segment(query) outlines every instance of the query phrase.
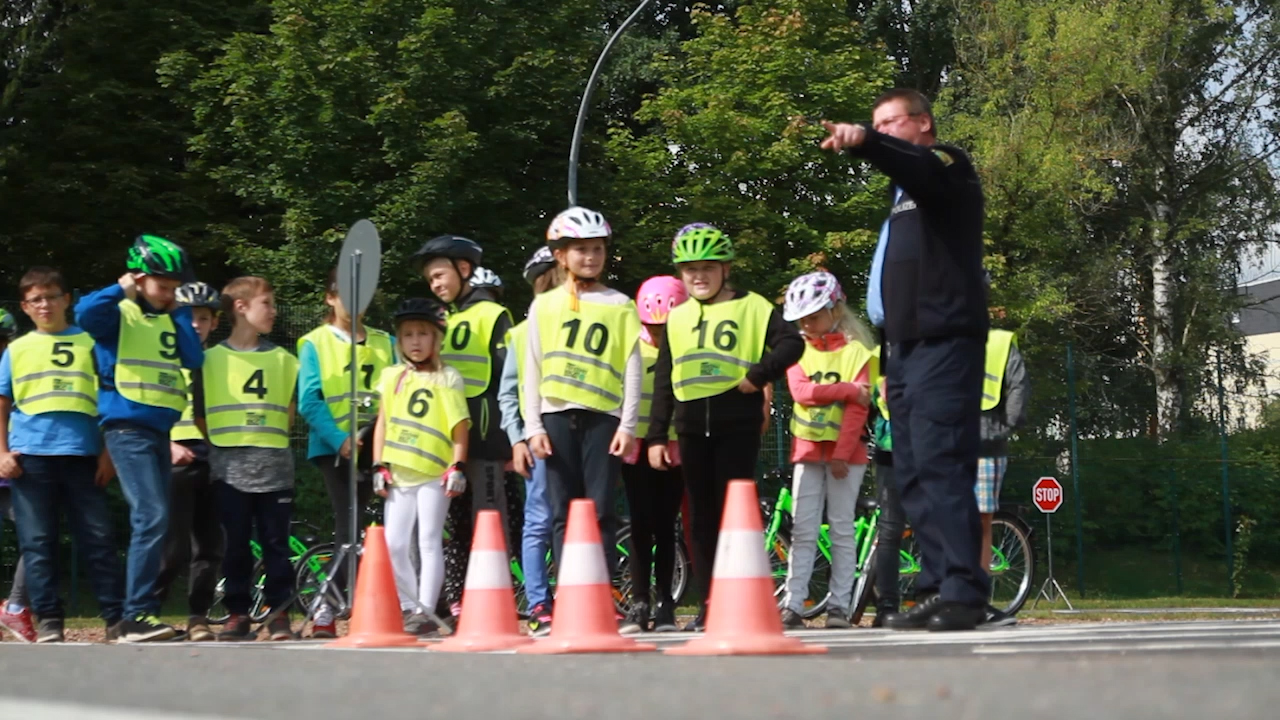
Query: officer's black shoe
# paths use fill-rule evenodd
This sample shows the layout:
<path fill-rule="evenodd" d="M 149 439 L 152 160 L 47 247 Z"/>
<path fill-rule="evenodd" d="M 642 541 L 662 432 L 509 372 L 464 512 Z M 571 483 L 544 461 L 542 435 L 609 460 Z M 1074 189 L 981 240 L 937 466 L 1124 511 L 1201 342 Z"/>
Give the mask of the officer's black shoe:
<path fill-rule="evenodd" d="M 986 619 L 986 607 L 979 606 L 975 607 L 953 603 L 942 603 L 942 607 L 927 620 L 927 630 L 938 632 L 973 630 Z"/>
<path fill-rule="evenodd" d="M 906 612 L 892 613 L 885 618 L 884 626 L 889 629 L 898 630 L 922 630 L 926 628 L 930 619 L 943 608 L 943 604 L 939 595 L 932 594 L 919 601 Z"/>

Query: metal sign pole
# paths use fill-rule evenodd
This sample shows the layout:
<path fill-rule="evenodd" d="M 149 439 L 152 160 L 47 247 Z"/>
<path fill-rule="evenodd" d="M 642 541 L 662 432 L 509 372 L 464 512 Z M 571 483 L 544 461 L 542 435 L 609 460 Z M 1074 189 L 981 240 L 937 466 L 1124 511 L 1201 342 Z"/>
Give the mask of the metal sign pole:
<path fill-rule="evenodd" d="M 351 380 L 351 402 L 349 414 L 349 430 L 350 456 L 348 461 L 349 475 L 349 540 L 353 550 L 358 536 L 358 493 L 357 489 L 359 456 L 358 435 L 358 409 L 360 402 L 359 386 L 358 339 L 357 335 L 358 315 L 355 308 L 350 308 Z M 352 254 L 350 280 L 352 298 L 360 298 L 360 270 L 363 252 L 357 248 Z M 354 597 L 357 562 L 349 556 L 347 564 L 347 595 L 348 607 L 354 607 Z"/>
<path fill-rule="evenodd" d="M 588 79 L 580 104 L 571 141 L 568 171 L 568 204 L 573 207 L 578 204 L 578 170 L 582 137 L 587 113 L 595 87 L 598 81 L 606 58 L 619 38 L 637 18 L 651 0 L 642 0 L 610 37 L 598 58 Z"/>
<path fill-rule="evenodd" d="M 1053 569 L 1051 513 L 1045 513 L 1046 523 L 1046 535 L 1048 555 L 1048 576 L 1042 585 L 1038 595 L 1032 607 L 1034 609 L 1042 597 L 1049 603 L 1055 603 L 1060 597 L 1066 604 L 1068 609 L 1074 609 L 1062 588 L 1055 578 Z"/>

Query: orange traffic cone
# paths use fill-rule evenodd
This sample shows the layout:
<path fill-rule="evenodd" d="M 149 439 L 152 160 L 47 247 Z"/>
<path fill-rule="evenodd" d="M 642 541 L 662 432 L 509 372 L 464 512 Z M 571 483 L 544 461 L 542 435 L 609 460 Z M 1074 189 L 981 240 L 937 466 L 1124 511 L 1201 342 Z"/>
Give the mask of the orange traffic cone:
<path fill-rule="evenodd" d="M 416 637 L 404 632 L 402 615 L 383 527 L 372 524 L 366 531 L 357 577 L 353 610 L 348 635 L 325 645 L 328 647 L 367 648 L 401 646 L 415 646 L 419 644 Z"/>
<path fill-rule="evenodd" d="M 477 516 L 477 521 L 464 588 L 462 611 L 456 635 L 430 649 L 447 652 L 482 652 L 502 650 L 528 644 L 533 640 L 520 634 L 500 514 L 497 510 L 481 510 Z"/>
<path fill-rule="evenodd" d="M 755 484 L 752 480 L 734 480 L 729 483 L 725 499 L 725 509 L 714 561 L 711 594 L 714 601 L 707 604 L 707 630 L 705 635 L 682 646 L 663 650 L 670 655 L 732 655 L 815 654 L 828 652 L 826 647 L 810 645 L 784 635 L 779 613 L 773 593 L 774 589 L 769 563 L 764 550 L 762 527 Z"/>
<path fill-rule="evenodd" d="M 522 653 L 552 654 L 656 651 L 656 646 L 620 636 L 612 598 L 610 576 L 607 569 L 593 500 L 585 499 L 571 501 L 557 584 L 550 636 L 516 651 Z"/>

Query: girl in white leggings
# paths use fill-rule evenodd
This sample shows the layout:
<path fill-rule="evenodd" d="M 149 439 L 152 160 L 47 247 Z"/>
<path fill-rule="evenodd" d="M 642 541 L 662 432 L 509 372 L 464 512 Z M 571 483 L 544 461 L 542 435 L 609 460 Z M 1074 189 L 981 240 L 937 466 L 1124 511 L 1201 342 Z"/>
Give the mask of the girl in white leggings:
<path fill-rule="evenodd" d="M 782 619 L 787 627 L 804 627 L 801 615 L 806 599 L 821 602 L 821 597 L 809 598 L 809 587 L 824 508 L 829 519 L 832 560 L 826 628 L 849 628 L 849 607 L 857 560 L 854 529 L 856 503 L 868 460 L 866 447 L 861 439 L 869 404 L 869 383 L 876 374 L 876 361 L 866 328 L 850 313 L 840 286 L 834 275 L 821 271 L 798 277 L 787 290 L 783 319 L 796 322 L 808 342 L 800 362 L 788 370 L 788 386 L 795 403 L 791 427 L 793 438 L 791 460 L 796 464 L 792 490 L 794 520 Z"/>
<path fill-rule="evenodd" d="M 465 490 L 463 470 L 468 447 L 469 418 L 462 375 L 439 359 L 440 343 L 446 329 L 445 308 L 435 300 L 415 299 L 405 301 L 395 315 L 397 341 L 403 364 L 384 369 L 378 385 L 381 401 L 374 437 L 375 491 L 385 498 L 385 532 L 407 633 L 422 634 L 437 629 L 426 615 L 436 607 L 444 577 L 442 534 L 450 500 Z M 415 531 L 420 572 L 414 569 Z"/>

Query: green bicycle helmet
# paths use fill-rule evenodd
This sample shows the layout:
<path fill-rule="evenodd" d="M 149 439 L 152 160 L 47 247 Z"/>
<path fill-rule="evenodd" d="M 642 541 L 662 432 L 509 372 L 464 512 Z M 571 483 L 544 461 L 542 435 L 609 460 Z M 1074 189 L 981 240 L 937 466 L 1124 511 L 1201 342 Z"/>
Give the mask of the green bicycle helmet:
<path fill-rule="evenodd" d="M 672 262 L 677 264 L 700 261 L 715 261 L 726 262 L 734 259 L 734 252 L 732 242 L 728 236 L 714 226 L 704 223 L 695 223 L 683 227 L 676 235 L 672 244 Z"/>
<path fill-rule="evenodd" d="M 186 252 L 178 245 L 162 237 L 151 235 L 139 235 L 128 252 L 127 268 L 134 272 L 164 278 L 186 280 L 192 275 Z"/>
<path fill-rule="evenodd" d="M 0 340 L 12 340 L 19 330 L 14 316 L 4 309 L 0 307 Z"/>

